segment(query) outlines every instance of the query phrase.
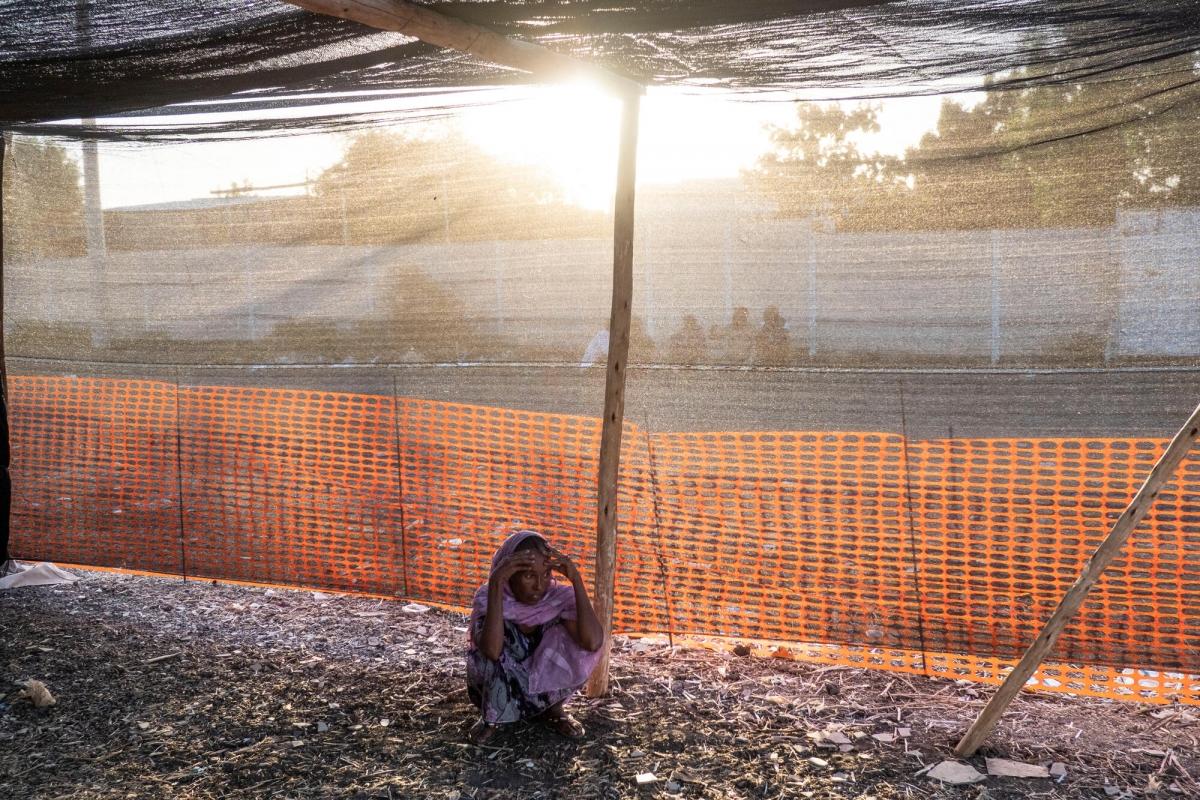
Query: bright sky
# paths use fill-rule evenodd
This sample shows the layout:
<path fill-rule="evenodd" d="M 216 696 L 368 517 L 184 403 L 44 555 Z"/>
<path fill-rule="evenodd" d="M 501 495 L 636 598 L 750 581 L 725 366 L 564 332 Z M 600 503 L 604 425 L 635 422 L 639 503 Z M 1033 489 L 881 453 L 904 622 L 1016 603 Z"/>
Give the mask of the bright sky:
<path fill-rule="evenodd" d="M 558 178 L 571 201 L 593 208 L 607 208 L 611 202 L 615 168 L 619 102 L 591 87 L 575 85 L 491 91 L 492 102 L 469 107 L 457 115 L 468 138 L 500 159 L 519 163 L 540 164 Z M 146 148 L 102 147 L 100 170 L 104 207 L 112 207 L 205 197 L 235 182 L 263 186 L 298 183 L 315 177 L 339 160 L 349 138 L 345 135 L 274 136 L 254 141 L 193 143 Z M 688 180 L 733 177 L 752 164 L 768 147 L 767 125 L 789 125 L 795 118 L 794 103 L 783 100 L 748 102 L 717 91 L 651 89 L 643 100 L 639 132 L 638 183 L 659 184 Z M 864 143 L 867 148 L 896 153 L 915 142 L 936 123 L 940 97 L 914 97 L 882 101 L 881 134 Z"/>

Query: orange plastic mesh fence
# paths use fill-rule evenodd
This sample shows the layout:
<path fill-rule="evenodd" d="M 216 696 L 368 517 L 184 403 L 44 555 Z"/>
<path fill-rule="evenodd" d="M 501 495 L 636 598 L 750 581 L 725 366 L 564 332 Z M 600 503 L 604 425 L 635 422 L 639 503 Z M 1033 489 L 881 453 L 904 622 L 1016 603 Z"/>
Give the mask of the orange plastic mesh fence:
<path fill-rule="evenodd" d="M 659 507 L 659 529 L 676 610 L 673 615 L 676 631 L 768 639 L 861 642 L 920 649 L 905 498 L 903 439 L 891 434 L 793 433 L 674 433 L 649 436 L 653 456 L 652 489 Z"/>
<path fill-rule="evenodd" d="M 935 651 L 1020 656 L 1161 455 L 1166 440 L 1105 439 L 1101 440 L 1034 439 L 1030 440 L 949 440 L 911 443 L 915 516 L 920 535 L 915 537 L 927 648 Z M 1097 584 L 1057 645 L 1056 655 L 1069 661 L 1195 669 L 1200 661 L 1200 461 L 1195 454 L 1180 464 L 1174 480 L 1160 491 L 1153 510 Z"/>
<path fill-rule="evenodd" d="M 212 387 L 180 389 L 180 445 L 183 486 L 186 566 L 189 574 L 405 595 L 395 414 L 391 397 L 337 393 Z"/>
<path fill-rule="evenodd" d="M 173 384 L 153 381 L 9 377 L 11 471 L 13 487 L 11 547 L 14 558 L 26 555 L 55 560 L 181 573 L 183 552 L 180 529 L 176 388 Z"/>
<path fill-rule="evenodd" d="M 13 555 L 202 576 L 377 593 L 465 606 L 485 575 L 494 547 L 515 525 L 542 529 L 576 558 L 589 581 L 594 552 L 595 476 L 601 423 L 596 419 L 365 394 L 223 387 L 182 387 L 154 381 L 15 377 L 10 379 L 14 484 Z M 616 619 L 618 629 L 789 642 L 781 653 L 808 660 L 995 681 L 1032 638 L 1162 451 L 1162 439 L 908 440 L 892 433 L 649 433 L 627 423 L 624 433 Z M 1037 676 L 1040 689 L 1200 704 L 1200 457 L 1187 460 L 1063 639 L 1054 657 L 1077 666 L 1048 665 Z"/>
<path fill-rule="evenodd" d="M 574 556 L 586 579 L 591 580 L 594 558 L 596 507 L 595 479 L 600 439 L 600 421 L 595 419 L 401 398 L 398 402 L 403 470 L 406 564 L 411 596 L 460 605 L 469 603 L 472 591 L 486 580 L 493 552 L 513 528 L 524 527 L 552 533 L 554 545 Z M 624 522 L 632 527 L 644 527 L 648 522 L 627 489 L 620 498 Z M 625 463 L 622 478 L 624 485 L 637 486 L 629 479 L 630 463 Z"/>

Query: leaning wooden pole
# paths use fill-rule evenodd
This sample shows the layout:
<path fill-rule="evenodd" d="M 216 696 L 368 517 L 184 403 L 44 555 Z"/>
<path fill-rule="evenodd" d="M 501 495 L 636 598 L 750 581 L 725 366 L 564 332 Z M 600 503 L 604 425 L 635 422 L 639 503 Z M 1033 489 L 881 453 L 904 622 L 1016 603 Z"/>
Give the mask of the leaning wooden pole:
<path fill-rule="evenodd" d="M 1067 592 L 1039 635 L 955 748 L 956 755 L 964 758 L 973 754 L 987 737 L 1008 705 L 1029 679 L 1052 648 L 1067 623 L 1079 609 L 1089 591 L 1112 561 L 1118 556 L 1125 542 L 1152 506 L 1162 486 L 1168 481 L 1195 441 L 1200 430 L 1200 406 L 1196 407 L 1187 421 L 1171 441 L 1143 484 L 1085 566 L 1081 575 Z"/>
<path fill-rule="evenodd" d="M 636 163 L 640 98 L 636 95 L 626 96 L 623 102 L 614 214 L 614 262 L 605 395 L 599 461 L 594 605 L 598 617 L 606 632 L 611 633 L 614 601 L 618 498 L 618 485 L 631 310 Z M 606 636 L 602 656 L 587 685 L 588 697 L 604 696 L 608 692 L 611 636 Z"/>

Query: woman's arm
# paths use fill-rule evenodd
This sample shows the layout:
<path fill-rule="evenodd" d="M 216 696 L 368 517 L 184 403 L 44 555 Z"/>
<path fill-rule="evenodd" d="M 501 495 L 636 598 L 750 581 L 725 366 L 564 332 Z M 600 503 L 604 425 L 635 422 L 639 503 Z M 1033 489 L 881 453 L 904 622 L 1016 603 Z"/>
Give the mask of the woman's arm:
<path fill-rule="evenodd" d="M 489 579 L 487 609 L 484 621 L 482 634 L 476 642 L 476 646 L 485 657 L 494 661 L 499 660 L 503 651 L 504 640 L 503 589 L 506 582 L 517 572 L 531 567 L 534 559 L 534 552 L 526 550 L 513 554 L 498 566 Z"/>
<path fill-rule="evenodd" d="M 568 632 L 581 648 L 594 652 L 600 648 L 604 640 L 604 632 L 591 604 L 582 576 L 570 558 L 553 548 L 549 548 L 548 555 L 551 568 L 561 573 L 571 581 L 575 595 L 576 617 L 572 625 L 569 620 L 565 622 Z"/>

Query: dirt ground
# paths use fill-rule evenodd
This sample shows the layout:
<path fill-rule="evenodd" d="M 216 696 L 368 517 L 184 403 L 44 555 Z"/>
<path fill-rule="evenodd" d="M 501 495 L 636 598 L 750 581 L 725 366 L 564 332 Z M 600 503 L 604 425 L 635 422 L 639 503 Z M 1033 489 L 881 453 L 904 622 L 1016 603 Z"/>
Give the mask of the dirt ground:
<path fill-rule="evenodd" d="M 464 739 L 474 715 L 463 688 L 463 616 L 364 598 L 82 571 L 79 584 L 0 591 L 0 798 L 53 798 L 577 798 L 972 798 L 1200 797 L 1200 710 L 1033 695 L 1019 697 L 985 750 L 968 763 L 985 773 L 985 755 L 1041 765 L 1061 762 L 1062 778 L 987 777 L 977 784 L 953 787 L 922 772 L 950 756 L 952 744 L 982 706 L 990 690 L 967 683 L 683 649 L 618 637 L 613 653 L 613 695 L 600 701 L 575 700 L 574 711 L 589 730 L 583 742 L 565 741 L 535 725 L 521 725 L 480 748 Z M 38 709 L 20 691 L 27 678 L 44 682 L 58 702 Z"/>

